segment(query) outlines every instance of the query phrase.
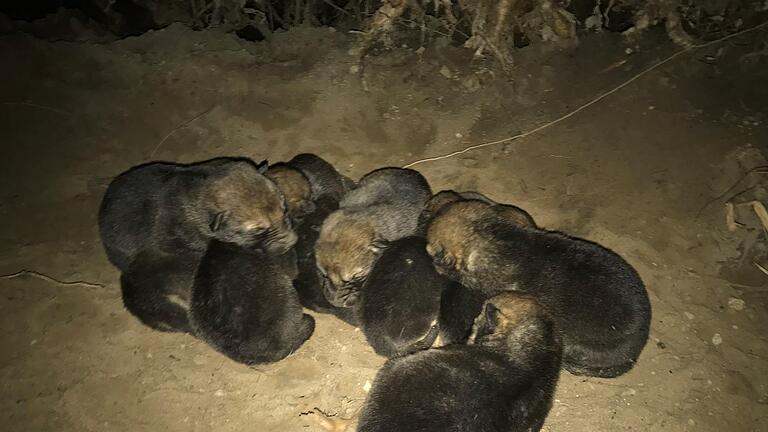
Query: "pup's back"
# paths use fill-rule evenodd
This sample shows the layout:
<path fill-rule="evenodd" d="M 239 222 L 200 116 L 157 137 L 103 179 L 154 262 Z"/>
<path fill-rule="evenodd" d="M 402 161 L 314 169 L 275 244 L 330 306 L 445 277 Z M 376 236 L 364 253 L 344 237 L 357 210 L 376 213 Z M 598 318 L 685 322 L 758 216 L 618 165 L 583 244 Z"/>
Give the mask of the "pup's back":
<path fill-rule="evenodd" d="M 247 364 L 265 363 L 278 361 L 298 349 L 311 335 L 314 329 L 314 318 L 304 314 L 291 281 L 296 273 L 295 255 L 290 252 L 281 256 L 274 256 L 252 251 L 213 240 L 199 267 L 193 288 L 190 315 L 190 321 L 195 334 L 216 349 L 236 361 Z"/>
<path fill-rule="evenodd" d="M 340 210 L 356 217 L 371 221 L 382 238 L 392 241 L 415 233 L 417 228 L 419 216 L 431 194 L 431 190 L 427 181 L 421 174 L 414 170 L 397 168 L 382 168 L 365 175 L 359 182 L 357 188 L 350 192 L 340 203 Z"/>
<path fill-rule="evenodd" d="M 287 164 L 299 170 L 305 174 L 309 180 L 312 187 L 312 199 L 317 200 L 323 196 L 327 196 L 339 202 L 355 185 L 352 180 L 342 175 L 328 162 L 316 155 L 309 153 L 302 153 L 291 159 Z"/>
<path fill-rule="evenodd" d="M 131 261 L 148 237 L 147 228 L 151 227 L 164 197 L 169 182 L 177 171 L 177 166 L 165 163 L 153 163 L 136 167 L 117 176 L 108 187 L 101 204 L 98 217 L 100 234 L 107 256 L 111 263 L 121 270 L 126 270 Z"/>
<path fill-rule="evenodd" d="M 157 330 L 175 332 L 190 332 L 188 313 L 192 287 L 200 257 L 194 254 L 183 254 L 167 255 L 151 250 L 140 252 L 120 278 L 123 302 L 126 309 L 146 325 Z"/>
<path fill-rule="evenodd" d="M 418 237 L 406 237 L 392 243 L 383 253 L 374 266 L 360 293 L 360 320 L 362 329 L 367 339 L 377 353 L 389 357 L 429 348 L 438 336 L 439 328 L 438 321 L 441 293 L 451 283 L 435 271 L 430 258 L 425 252 L 426 240 Z"/>

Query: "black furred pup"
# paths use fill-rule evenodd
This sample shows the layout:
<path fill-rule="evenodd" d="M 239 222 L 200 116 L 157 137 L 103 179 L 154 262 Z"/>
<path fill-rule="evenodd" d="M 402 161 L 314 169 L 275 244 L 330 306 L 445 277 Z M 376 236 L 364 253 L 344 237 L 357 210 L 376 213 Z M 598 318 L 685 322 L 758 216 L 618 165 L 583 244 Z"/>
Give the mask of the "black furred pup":
<path fill-rule="evenodd" d="M 426 240 L 418 237 L 406 237 L 390 243 L 373 267 L 366 281 L 360 289 L 358 309 L 361 328 L 370 344 L 378 354 L 390 357 L 428 348 L 432 346 L 438 336 L 439 330 L 438 320 L 441 294 L 449 283 L 447 279 L 436 272 L 429 256 L 426 252 Z"/>
<path fill-rule="evenodd" d="M 312 317 L 303 313 L 292 281 L 296 274 L 296 258 L 293 251 L 277 256 L 227 243 L 213 240 L 199 266 L 192 291 L 190 321 L 194 334 L 225 355 L 239 363 L 252 364 L 274 362 L 284 358 L 299 348 L 313 333 L 315 321 Z"/>

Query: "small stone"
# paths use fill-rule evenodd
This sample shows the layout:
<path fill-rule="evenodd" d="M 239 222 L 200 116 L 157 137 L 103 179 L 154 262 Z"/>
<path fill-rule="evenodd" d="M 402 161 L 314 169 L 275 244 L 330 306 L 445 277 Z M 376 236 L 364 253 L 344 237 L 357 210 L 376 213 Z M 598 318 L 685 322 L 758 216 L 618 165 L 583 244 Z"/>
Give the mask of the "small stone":
<path fill-rule="evenodd" d="M 692 320 L 695 318 L 695 315 L 691 313 L 686 311 L 684 314 L 687 319 Z"/>
<path fill-rule="evenodd" d="M 358 74 L 360 69 L 359 65 L 351 65 L 349 69 L 350 74 Z"/>
<path fill-rule="evenodd" d="M 38 342 L 37 339 L 34 339 L 30 341 L 30 346 L 33 346 L 34 345 Z"/>
<path fill-rule="evenodd" d="M 453 75 L 449 68 L 447 66 L 443 65 L 440 70 L 440 74 L 449 79 L 453 77 Z"/>
<path fill-rule="evenodd" d="M 633 54 L 634 50 L 633 49 L 628 47 L 628 48 L 625 49 L 625 54 L 629 55 Z"/>
<path fill-rule="evenodd" d="M 415 51 L 416 54 L 421 55 L 425 52 L 426 49 L 423 45 L 416 50 Z"/>
<path fill-rule="evenodd" d="M 741 299 L 735 298 L 729 298 L 728 302 L 728 306 L 732 309 L 738 311 L 739 311 L 743 310 L 745 306 L 745 302 Z"/>
<path fill-rule="evenodd" d="M 634 389 L 630 388 L 621 393 L 621 396 L 624 397 L 632 396 L 636 395 L 637 391 Z"/>
<path fill-rule="evenodd" d="M 202 365 L 206 364 L 206 360 L 204 356 L 200 355 L 195 355 L 193 358 L 193 363 L 199 366 Z"/>
<path fill-rule="evenodd" d="M 696 422 L 692 419 L 688 419 L 688 424 L 691 426 L 695 426 Z"/>
<path fill-rule="evenodd" d="M 221 397 L 225 395 L 225 392 L 221 389 L 219 389 L 214 392 L 214 396 Z"/>
<path fill-rule="evenodd" d="M 480 89 L 481 85 L 478 76 L 475 74 L 471 74 L 462 80 L 462 86 L 469 92 L 474 92 Z"/>
<path fill-rule="evenodd" d="M 651 105 L 652 106 L 648 106 L 648 110 L 655 110 L 655 106 Z"/>
<path fill-rule="evenodd" d="M 371 382 L 368 379 L 363 386 L 363 390 L 367 393 L 369 392 L 372 386 Z"/>
<path fill-rule="evenodd" d="M 715 333 L 712 338 L 712 341 L 713 345 L 717 346 L 721 344 L 723 341 L 722 337 L 719 333 Z"/>
<path fill-rule="evenodd" d="M 455 137 L 459 139 L 463 138 L 463 135 L 460 133 L 455 133 Z"/>

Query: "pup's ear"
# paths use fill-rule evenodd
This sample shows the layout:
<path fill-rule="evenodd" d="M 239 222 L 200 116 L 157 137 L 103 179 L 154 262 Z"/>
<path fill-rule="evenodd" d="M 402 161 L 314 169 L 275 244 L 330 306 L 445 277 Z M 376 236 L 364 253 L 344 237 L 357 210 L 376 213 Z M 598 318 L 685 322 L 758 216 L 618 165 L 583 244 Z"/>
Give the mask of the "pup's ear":
<path fill-rule="evenodd" d="M 263 174 L 267 172 L 268 166 L 268 160 L 265 159 L 257 164 L 257 169 L 259 173 Z"/>
<path fill-rule="evenodd" d="M 478 333 L 477 337 L 479 337 L 494 333 L 496 330 L 498 322 L 499 311 L 497 307 L 488 301 L 484 307 L 480 317 L 478 317 Z"/>
<path fill-rule="evenodd" d="M 212 232 L 217 232 L 222 227 L 226 215 L 226 211 L 222 211 L 215 214 L 213 218 L 211 220 L 209 226 Z"/>

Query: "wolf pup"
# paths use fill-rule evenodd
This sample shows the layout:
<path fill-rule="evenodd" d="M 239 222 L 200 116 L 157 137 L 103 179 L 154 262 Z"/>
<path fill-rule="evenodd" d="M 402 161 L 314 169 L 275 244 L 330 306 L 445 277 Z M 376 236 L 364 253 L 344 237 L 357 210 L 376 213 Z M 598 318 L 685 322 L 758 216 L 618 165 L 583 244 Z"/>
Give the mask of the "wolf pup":
<path fill-rule="evenodd" d="M 234 361 L 246 364 L 253 364 L 275 362 L 295 351 L 310 337 L 314 330 L 315 322 L 311 316 L 304 314 L 291 280 L 296 276 L 295 254 L 291 251 L 282 255 L 271 255 L 259 250 L 247 249 L 237 245 L 213 240 L 199 266 L 192 290 L 190 313 L 190 324 L 195 335 Z"/>
<path fill-rule="evenodd" d="M 384 432 L 407 431 L 434 432 L 456 431 L 469 432 L 534 432 L 540 430 L 551 408 L 553 395 L 559 375 L 562 349 L 553 323 L 536 301 L 516 293 L 503 293 L 489 300 L 476 320 L 471 338 L 467 345 L 454 345 L 417 352 L 411 355 L 390 359 L 378 373 L 362 410 L 357 428 L 357 432 Z"/>
<path fill-rule="evenodd" d="M 339 210 L 335 211 L 324 221 L 315 248 L 318 270 L 323 274 L 325 294 L 332 305 L 352 308 L 357 299 L 357 292 L 362 285 L 376 260 L 387 243 L 413 234 L 417 231 L 418 217 L 432 192 L 425 178 L 418 171 L 396 168 L 382 168 L 365 175 L 354 189 L 341 201 Z"/>
<path fill-rule="evenodd" d="M 144 324 L 154 329 L 169 332 L 190 332 L 188 315 L 192 285 L 200 259 L 197 254 L 185 254 L 167 255 L 151 250 L 145 250 L 137 255 L 120 277 L 123 302 L 126 308 Z"/>
<path fill-rule="evenodd" d="M 125 271 L 135 256 L 144 249 L 152 249 L 162 253 L 195 252 L 202 256 L 210 239 L 216 239 L 249 247 L 257 247 L 280 253 L 287 251 L 297 241 L 285 211 L 284 199 L 276 185 L 262 174 L 266 169 L 266 162 L 258 166 L 248 159 L 220 158 L 189 165 L 156 162 L 135 167 L 115 178 L 109 186 L 102 202 L 99 214 L 99 227 L 102 241 L 109 260 L 121 271 Z"/>
<path fill-rule="evenodd" d="M 323 286 L 323 280 L 316 263 L 315 246 L 319 233 L 320 227 L 327 216 L 338 208 L 338 203 L 328 196 L 323 196 L 315 202 L 315 211 L 303 217 L 301 221 L 296 224 L 296 232 L 299 239 L 295 247 L 298 272 L 294 282 L 301 304 L 305 307 L 317 312 L 331 314 L 353 326 L 359 324 L 354 309 L 335 306 L 329 302 L 324 293 Z"/>
<path fill-rule="evenodd" d="M 442 341 L 454 342 L 461 339 L 461 334 L 468 336 L 472 322 L 479 313 L 482 301 L 467 305 L 456 292 L 459 288 L 452 282 L 435 271 L 431 258 L 426 252 L 426 241 L 421 237 L 410 236 L 392 242 L 376 262 L 361 290 L 357 308 L 361 328 L 376 353 L 389 357 L 403 355 L 434 346 L 439 336 Z M 450 293 L 443 312 L 441 305 L 441 298 L 446 291 Z"/>
<path fill-rule="evenodd" d="M 353 185 L 352 181 L 341 175 L 327 162 L 313 154 L 299 154 L 288 162 L 273 164 L 266 173 L 280 188 L 286 200 L 287 209 L 298 237 L 295 249 L 297 257 L 298 275 L 294 283 L 302 305 L 316 312 L 330 313 L 351 324 L 356 324 L 354 313 L 350 308 L 340 308 L 333 305 L 324 297 L 322 280 L 317 269 L 315 254 L 315 244 L 319 235 L 320 227 L 329 214 L 338 209 L 339 201 Z"/>
<path fill-rule="evenodd" d="M 562 332 L 564 348 L 564 366 L 570 373 L 602 377 L 614 377 L 631 370 L 646 343 L 650 327 L 651 307 L 645 287 L 635 269 L 617 254 L 595 243 L 554 232 L 530 227 L 520 223 L 521 217 L 509 217 L 508 211 L 500 212 L 496 206 L 476 200 L 452 202 L 441 209 L 429 224 L 427 232 L 428 244 L 427 249 L 439 271 L 469 287 L 490 296 L 507 289 L 533 295 L 551 315 Z"/>

